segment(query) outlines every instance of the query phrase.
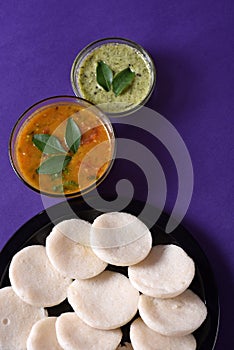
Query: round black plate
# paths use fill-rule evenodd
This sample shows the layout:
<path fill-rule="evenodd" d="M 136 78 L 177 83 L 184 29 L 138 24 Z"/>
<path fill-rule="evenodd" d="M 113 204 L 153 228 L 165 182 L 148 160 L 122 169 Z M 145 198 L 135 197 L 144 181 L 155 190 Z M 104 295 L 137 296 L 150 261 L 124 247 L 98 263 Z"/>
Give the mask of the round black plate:
<path fill-rule="evenodd" d="M 153 244 L 163 244 L 172 243 L 182 247 L 194 261 L 196 266 L 196 270 L 195 277 L 190 287 L 205 303 L 208 310 L 208 314 L 207 318 L 200 328 L 194 334 L 197 341 L 197 350 L 210 350 L 214 349 L 219 325 L 219 306 L 218 293 L 210 265 L 204 253 L 198 244 L 187 230 L 180 225 L 170 234 L 163 233 L 168 219 L 167 215 L 163 213 L 157 222 L 151 229 L 153 240 Z M 83 201 L 79 199 L 73 199 L 67 202 L 58 204 L 40 213 L 31 219 L 20 228 L 7 243 L 0 254 L 0 288 L 10 285 L 8 274 L 9 265 L 14 254 L 24 247 L 36 244 L 45 244 L 45 240 L 52 228 L 53 224 L 49 217 L 55 218 L 58 222 L 67 219 L 71 218 L 76 215 L 85 220 L 91 222 L 106 209 L 97 210 L 90 207 Z M 132 199 L 131 203 L 123 210 L 137 216 L 141 212 L 146 204 Z M 64 312 L 71 311 L 69 304 L 65 301 L 59 305 L 48 309 L 49 315 L 57 316 Z M 129 341 L 129 328 L 130 324 L 122 327 L 123 335 L 123 341 Z M 123 267 L 118 267 L 109 265 L 108 269 L 120 272 L 127 275 L 127 268 Z M 147 217 L 142 220 L 147 224 Z M 74 214 L 71 214 L 71 208 Z"/>

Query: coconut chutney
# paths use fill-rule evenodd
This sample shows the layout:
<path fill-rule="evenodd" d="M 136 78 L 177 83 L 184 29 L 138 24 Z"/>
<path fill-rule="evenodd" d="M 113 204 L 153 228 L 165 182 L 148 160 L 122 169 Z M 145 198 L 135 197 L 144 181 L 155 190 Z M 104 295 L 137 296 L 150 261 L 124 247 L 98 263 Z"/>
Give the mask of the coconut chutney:
<path fill-rule="evenodd" d="M 150 92 L 153 84 L 153 77 L 151 65 L 145 56 L 137 49 L 126 44 L 110 42 L 97 47 L 84 56 L 84 57 L 76 71 L 75 79 L 81 96 L 82 97 L 97 105 L 104 104 L 109 104 L 101 108 L 110 113 L 115 113 L 127 111 L 139 105 L 146 99 Z M 112 90 L 107 92 L 97 83 L 96 72 L 97 65 L 99 61 L 105 62 L 112 70 L 115 76 L 116 74 L 129 67 L 135 73 L 135 77 L 131 85 L 124 90 L 119 96 L 116 96 Z"/>

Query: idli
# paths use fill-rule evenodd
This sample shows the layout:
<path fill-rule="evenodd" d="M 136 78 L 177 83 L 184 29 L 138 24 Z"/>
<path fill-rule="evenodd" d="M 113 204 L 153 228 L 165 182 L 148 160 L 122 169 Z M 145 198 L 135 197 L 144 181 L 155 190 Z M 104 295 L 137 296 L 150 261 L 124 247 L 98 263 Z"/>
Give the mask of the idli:
<path fill-rule="evenodd" d="M 47 312 L 42 308 L 35 307 L 26 303 L 16 295 L 11 287 L 7 287 L 0 289 L 0 350 L 26 350 L 26 342 L 31 329 L 33 325 L 38 321 L 47 317 Z"/>
<path fill-rule="evenodd" d="M 83 220 L 77 219 L 72 219 L 63 221 L 56 225 L 46 240 L 46 251 L 49 258 L 54 267 L 62 274 L 73 279 L 85 279 L 93 277 L 102 272 L 106 268 L 107 264 L 96 256 L 90 247 L 79 243 L 80 237 L 86 236 L 86 240 L 89 240 L 90 234 L 91 224 Z M 77 232 L 77 237 L 75 237 L 75 232 Z"/>
<path fill-rule="evenodd" d="M 163 335 L 172 336 L 182 336 L 194 332 L 204 321 L 207 315 L 207 308 L 200 298 L 189 289 L 183 293 L 176 297 L 169 299 L 159 299 L 141 295 L 139 301 L 139 312 L 141 317 L 147 326 L 153 330 Z"/>
<path fill-rule="evenodd" d="M 119 273 L 110 271 L 105 271 L 92 279 L 82 280 L 75 280 L 68 289 L 68 300 L 70 304 L 79 317 L 86 323 L 92 327 L 106 330 L 118 328 L 130 321 L 137 311 L 139 297 L 139 293 L 131 284 L 128 278 Z"/>
<path fill-rule="evenodd" d="M 62 350 L 62 349 L 59 344 L 57 339 L 55 327 L 55 323 L 57 319 L 56 317 L 49 317 L 47 318 L 39 321 L 34 324 L 32 328 L 29 336 L 27 340 L 27 350 Z"/>
<path fill-rule="evenodd" d="M 130 331 L 130 337 L 134 350 L 166 350 L 196 350 L 196 341 L 193 335 L 189 335 L 177 337 L 174 336 L 170 337 L 162 335 L 152 330 L 144 324 L 144 323 L 139 317 L 131 324 Z"/>
<path fill-rule="evenodd" d="M 66 298 L 67 288 L 71 284 L 71 279 L 65 277 L 56 270 L 50 262 L 47 256 L 45 247 L 40 245 L 35 245 L 33 246 L 28 246 L 17 253 L 12 260 L 9 269 L 9 276 L 12 287 L 16 294 L 24 301 L 32 305 L 46 307 L 54 306 L 62 302 Z"/>
<path fill-rule="evenodd" d="M 122 333 L 120 329 L 110 330 L 102 330 L 93 328 L 84 323 L 73 311 L 69 313 L 65 313 L 59 316 L 56 322 L 56 331 L 58 339 L 60 344 L 64 350 L 115 350 L 120 342 L 121 341 Z"/>
<path fill-rule="evenodd" d="M 150 252 L 152 245 L 152 237 L 150 231 L 144 223 L 136 217 L 130 214 L 122 212 L 112 212 L 110 213 L 106 213 L 99 216 L 93 222 L 91 230 L 91 244 L 94 252 L 99 258 L 108 263 L 118 266 L 127 266 L 135 264 L 144 259 Z"/>
<path fill-rule="evenodd" d="M 144 294 L 154 297 L 161 298 L 168 298 L 176 296 L 180 294 L 187 289 L 194 277 L 195 273 L 195 266 L 193 261 L 181 247 L 172 244 L 167 245 L 157 245 L 153 247 L 150 253 L 146 258 L 146 259 L 135 265 L 129 267 L 128 271 L 129 279 L 134 287 Z"/>

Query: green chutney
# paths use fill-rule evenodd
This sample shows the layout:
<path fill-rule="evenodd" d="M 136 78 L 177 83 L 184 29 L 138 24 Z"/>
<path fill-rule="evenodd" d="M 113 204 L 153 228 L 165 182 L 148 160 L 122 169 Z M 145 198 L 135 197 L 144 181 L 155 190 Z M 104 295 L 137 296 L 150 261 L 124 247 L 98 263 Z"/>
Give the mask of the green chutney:
<path fill-rule="evenodd" d="M 113 113 L 124 112 L 129 110 L 142 103 L 149 93 L 152 85 L 152 74 L 150 65 L 141 52 L 129 45 L 117 43 L 108 43 L 94 49 L 84 57 L 77 72 L 77 78 L 81 96 L 96 105 L 108 104 L 100 107 L 107 112 Z M 98 85 L 96 78 L 96 70 L 98 61 L 103 61 L 111 68 L 115 75 L 128 67 L 135 73 L 135 77 L 131 85 L 124 90 L 120 95 L 116 97 L 113 91 L 105 91 L 102 87 Z"/>

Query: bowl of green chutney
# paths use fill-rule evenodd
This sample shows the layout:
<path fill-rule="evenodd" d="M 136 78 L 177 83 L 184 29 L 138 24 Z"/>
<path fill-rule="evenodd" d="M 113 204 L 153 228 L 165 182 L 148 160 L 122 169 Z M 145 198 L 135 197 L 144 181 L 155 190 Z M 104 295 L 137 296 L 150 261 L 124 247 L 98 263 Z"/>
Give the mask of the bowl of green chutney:
<path fill-rule="evenodd" d="M 78 53 L 73 63 L 71 71 L 71 82 L 73 90 L 76 96 L 81 97 L 96 105 L 110 116 L 124 116 L 133 113 L 144 105 L 149 99 L 155 87 L 156 81 L 156 70 L 154 62 L 149 53 L 141 46 L 135 42 L 128 39 L 116 37 L 111 37 L 98 40 L 91 43 Z"/>

